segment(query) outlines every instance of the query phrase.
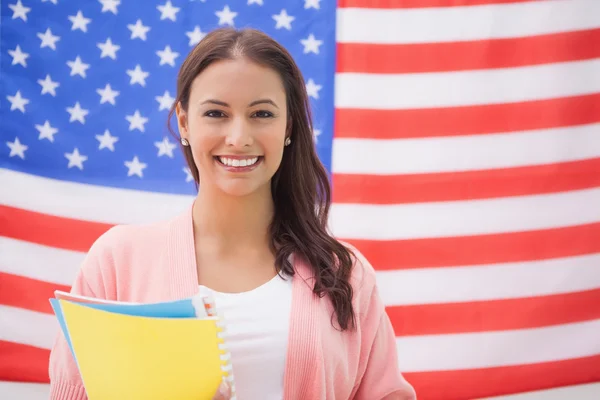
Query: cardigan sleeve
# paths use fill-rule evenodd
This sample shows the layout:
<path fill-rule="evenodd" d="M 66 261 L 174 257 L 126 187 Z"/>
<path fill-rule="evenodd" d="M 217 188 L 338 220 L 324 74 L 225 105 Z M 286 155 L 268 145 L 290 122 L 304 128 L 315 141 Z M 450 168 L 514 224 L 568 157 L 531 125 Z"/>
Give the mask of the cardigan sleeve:
<path fill-rule="evenodd" d="M 50 400 L 87 400 L 85 389 L 74 358 L 61 330 L 59 330 L 50 353 L 48 372 L 50 380 Z M 71 287 L 70 293 L 92 297 L 105 298 L 106 289 L 103 277 L 111 266 L 113 260 L 109 255 L 110 247 L 107 243 L 107 237 L 106 232 L 92 245 L 81 266 Z"/>

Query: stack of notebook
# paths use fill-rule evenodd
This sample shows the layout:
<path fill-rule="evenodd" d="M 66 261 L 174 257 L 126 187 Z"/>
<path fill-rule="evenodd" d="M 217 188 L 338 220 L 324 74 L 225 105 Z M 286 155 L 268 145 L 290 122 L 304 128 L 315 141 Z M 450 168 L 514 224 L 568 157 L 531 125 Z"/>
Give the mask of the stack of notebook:
<path fill-rule="evenodd" d="M 235 398 L 235 389 L 229 354 L 224 343 L 224 321 L 215 311 L 214 302 L 210 296 L 200 294 L 195 297 L 176 301 L 146 304 L 109 301 L 75 295 L 57 290 L 50 302 L 79 369 L 89 400 L 123 399 L 136 400 L 170 399 L 191 400 L 212 399 L 223 379 L 230 383 Z"/>

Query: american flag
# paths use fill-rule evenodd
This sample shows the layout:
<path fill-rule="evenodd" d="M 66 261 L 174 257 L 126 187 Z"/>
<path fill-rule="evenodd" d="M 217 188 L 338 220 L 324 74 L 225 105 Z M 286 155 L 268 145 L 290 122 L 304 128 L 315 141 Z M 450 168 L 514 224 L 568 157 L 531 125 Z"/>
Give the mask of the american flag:
<path fill-rule="evenodd" d="M 396 332 L 400 367 L 423 400 L 469 399 L 600 381 L 600 0 L 359 0 L 279 0 L 4 0 L 1 5 L 0 256 L 0 380 L 48 383 L 48 355 L 58 328 L 48 302 L 55 289 L 68 290 L 86 251 L 94 240 L 113 224 L 145 222 L 174 215 L 188 205 L 196 192 L 189 171 L 166 128 L 168 109 L 174 100 L 177 69 L 191 48 L 209 31 L 220 26 L 258 27 L 289 48 L 302 70 L 315 114 L 315 141 L 319 155 L 332 176 L 334 201 L 330 225 L 335 235 L 357 246 L 376 268 L 381 293 Z"/>

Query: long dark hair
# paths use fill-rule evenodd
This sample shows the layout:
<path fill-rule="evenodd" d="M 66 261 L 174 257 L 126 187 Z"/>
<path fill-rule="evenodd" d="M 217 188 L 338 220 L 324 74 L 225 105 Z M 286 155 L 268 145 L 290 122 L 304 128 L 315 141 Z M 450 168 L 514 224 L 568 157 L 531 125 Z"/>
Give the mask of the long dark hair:
<path fill-rule="evenodd" d="M 287 148 L 279 168 L 272 178 L 271 188 L 274 205 L 274 216 L 270 226 L 271 245 L 276 257 L 275 263 L 278 273 L 293 275 L 295 270 L 287 258 L 292 254 L 300 255 L 313 271 L 315 279 L 313 292 L 321 297 L 327 295 L 331 301 L 341 330 L 355 327 L 355 316 L 352 304 L 353 290 L 349 281 L 353 263 L 351 250 L 327 233 L 327 225 L 331 199 L 331 187 L 326 170 L 318 158 L 314 144 L 311 110 L 303 76 L 292 57 L 286 49 L 267 35 L 254 29 L 221 28 L 211 32 L 203 38 L 189 54 L 180 68 L 177 83 L 177 96 L 169 114 L 169 130 L 173 133 L 170 124 L 178 102 L 187 112 L 192 82 L 195 78 L 214 61 L 244 57 L 258 64 L 272 68 L 280 74 L 286 91 L 288 122 L 288 133 L 292 143 Z M 181 146 L 195 182 L 199 185 L 199 174 L 189 147 Z"/>

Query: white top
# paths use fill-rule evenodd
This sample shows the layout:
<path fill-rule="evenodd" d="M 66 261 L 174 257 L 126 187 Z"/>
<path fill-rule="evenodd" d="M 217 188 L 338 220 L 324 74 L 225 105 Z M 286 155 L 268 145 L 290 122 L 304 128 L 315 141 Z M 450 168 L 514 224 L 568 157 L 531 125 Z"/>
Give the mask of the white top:
<path fill-rule="evenodd" d="M 285 367 L 292 296 L 291 276 L 283 280 L 278 275 L 268 282 L 251 291 L 239 293 L 223 293 L 212 290 L 200 285 L 200 292 L 207 291 L 213 295 L 217 310 L 222 313 L 225 321 L 225 343 L 230 352 L 237 396 L 237 400 L 279 400 L 283 399 L 283 383 Z"/>

